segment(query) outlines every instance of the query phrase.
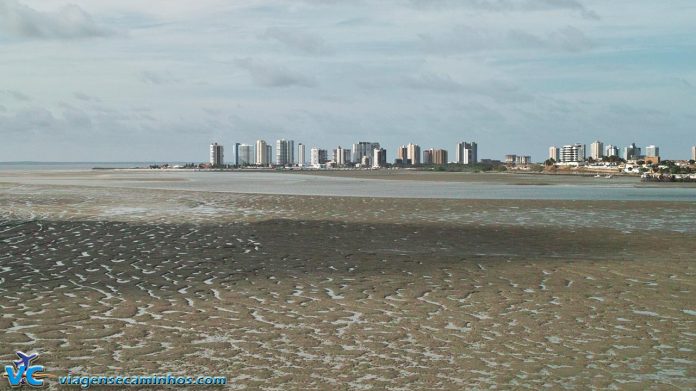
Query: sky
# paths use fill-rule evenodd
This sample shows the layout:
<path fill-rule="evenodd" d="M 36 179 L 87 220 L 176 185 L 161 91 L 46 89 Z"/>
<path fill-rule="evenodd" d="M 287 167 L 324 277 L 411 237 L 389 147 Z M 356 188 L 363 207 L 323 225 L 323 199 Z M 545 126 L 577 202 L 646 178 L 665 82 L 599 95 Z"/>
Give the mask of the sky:
<path fill-rule="evenodd" d="M 377 141 L 387 148 L 390 161 L 397 146 L 410 143 L 453 151 L 457 141 L 477 141 L 480 158 L 503 159 L 505 154 L 531 155 L 534 161 L 546 160 L 549 146 L 599 141 L 617 146 L 658 144 L 664 158 L 688 159 L 690 145 L 696 145 L 696 3 L 692 0 L 201 0 L 0 0 L 0 161 L 207 161 L 210 142 L 252 144 L 257 140 L 294 139 L 296 143 L 330 149 L 362 141 Z"/>

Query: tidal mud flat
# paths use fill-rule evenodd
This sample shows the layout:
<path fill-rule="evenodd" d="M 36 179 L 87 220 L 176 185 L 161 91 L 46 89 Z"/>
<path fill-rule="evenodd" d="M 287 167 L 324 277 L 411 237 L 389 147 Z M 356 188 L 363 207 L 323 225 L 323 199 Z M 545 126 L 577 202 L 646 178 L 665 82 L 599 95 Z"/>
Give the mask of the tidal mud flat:
<path fill-rule="evenodd" d="M 696 204 L 685 202 L 465 200 L 316 197 L 44 185 L 0 184 L 0 291 L 2 360 L 9 362 L 16 350 L 40 351 L 42 363 L 57 374 L 200 373 L 227 374 L 231 389 L 387 389 L 540 388 L 693 389 L 696 385 L 696 298 L 695 234 Z"/>

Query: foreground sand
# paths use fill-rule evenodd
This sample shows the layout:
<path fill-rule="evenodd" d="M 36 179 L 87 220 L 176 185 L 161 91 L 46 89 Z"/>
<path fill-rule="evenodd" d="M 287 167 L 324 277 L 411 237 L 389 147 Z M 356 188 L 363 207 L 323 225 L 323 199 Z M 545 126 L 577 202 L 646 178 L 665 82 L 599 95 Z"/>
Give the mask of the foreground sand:
<path fill-rule="evenodd" d="M 203 371 L 228 375 L 231 389 L 385 389 L 544 388 L 693 389 L 696 385 L 696 301 L 695 231 L 696 207 L 693 203 L 427 200 L 245 195 L 170 191 L 48 186 L 0 185 L 0 292 L 2 361 L 9 362 L 15 349 L 40 351 L 42 363 L 55 373 L 113 374 L 166 372 L 192 374 Z"/>

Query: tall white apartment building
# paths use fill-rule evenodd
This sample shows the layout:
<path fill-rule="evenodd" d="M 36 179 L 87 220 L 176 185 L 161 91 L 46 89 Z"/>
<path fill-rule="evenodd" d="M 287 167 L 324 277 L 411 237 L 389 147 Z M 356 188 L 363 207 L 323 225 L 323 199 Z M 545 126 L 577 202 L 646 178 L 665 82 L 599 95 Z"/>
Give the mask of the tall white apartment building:
<path fill-rule="evenodd" d="M 257 165 L 266 166 L 270 164 L 270 157 L 269 150 L 270 146 L 263 140 L 257 140 L 255 148 L 255 164 Z"/>
<path fill-rule="evenodd" d="M 618 157 L 619 155 L 619 151 L 618 147 L 615 146 L 610 144 L 609 146 L 608 144 L 605 150 L 605 156 L 610 157 Z"/>
<path fill-rule="evenodd" d="M 604 156 L 604 145 L 602 141 L 597 140 L 592 143 L 591 142 L 591 147 L 590 156 L 595 160 L 601 160 Z"/>
<path fill-rule="evenodd" d="M 338 165 L 340 166 L 345 165 L 351 163 L 351 150 L 349 149 L 345 149 L 340 146 L 338 146 L 334 151 L 334 162 Z"/>
<path fill-rule="evenodd" d="M 380 148 L 378 149 L 374 149 L 373 152 L 373 156 L 372 163 L 374 168 L 385 167 L 387 163 L 387 152 L 384 148 Z"/>
<path fill-rule="evenodd" d="M 297 162 L 300 167 L 304 166 L 306 162 L 306 158 L 305 153 L 306 153 L 305 146 L 304 144 L 300 143 L 299 142 L 298 147 Z"/>
<path fill-rule="evenodd" d="M 283 166 L 288 165 L 294 165 L 294 140 L 289 140 L 281 139 L 276 141 L 276 157 L 275 161 L 277 165 Z"/>
<path fill-rule="evenodd" d="M 477 142 L 465 142 L 463 141 L 456 144 L 455 155 L 456 163 L 463 164 L 474 164 L 478 162 L 477 155 Z"/>
<path fill-rule="evenodd" d="M 653 157 L 657 157 L 660 156 L 659 147 L 658 147 L 654 145 L 649 145 L 651 146 L 647 146 L 646 149 L 645 156 Z"/>
<path fill-rule="evenodd" d="M 328 151 L 324 149 L 321 149 L 314 147 L 311 150 L 311 165 L 314 167 L 318 167 L 322 164 L 325 164 L 328 160 Z"/>
<path fill-rule="evenodd" d="M 549 159 L 553 159 L 554 161 L 559 162 L 559 158 L 560 150 L 557 146 L 552 146 L 550 147 L 549 148 Z"/>
<path fill-rule="evenodd" d="M 421 149 L 419 145 L 409 143 L 406 147 L 407 151 L 407 159 L 409 159 L 410 160 L 412 165 L 419 165 L 421 162 Z"/>
<path fill-rule="evenodd" d="M 313 167 L 317 167 L 320 165 L 319 156 L 319 151 L 320 151 L 317 147 L 313 147 L 310 151 L 310 165 Z"/>
<path fill-rule="evenodd" d="M 585 149 L 585 145 L 577 143 L 573 145 L 565 145 L 561 148 L 560 153 L 560 162 L 581 162 L 585 160 L 586 156 Z"/>
<path fill-rule="evenodd" d="M 210 164 L 213 166 L 222 166 L 224 163 L 224 150 L 223 146 L 216 143 L 210 144 Z"/>

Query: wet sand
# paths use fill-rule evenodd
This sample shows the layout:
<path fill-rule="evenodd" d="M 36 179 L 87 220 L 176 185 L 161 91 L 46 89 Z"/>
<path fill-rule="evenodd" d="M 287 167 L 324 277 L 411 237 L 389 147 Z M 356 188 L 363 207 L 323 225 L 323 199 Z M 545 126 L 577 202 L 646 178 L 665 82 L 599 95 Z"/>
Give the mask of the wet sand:
<path fill-rule="evenodd" d="M 42 363 L 55 373 L 111 374 L 165 372 L 192 374 L 202 371 L 227 375 L 232 389 L 464 389 L 468 388 L 559 389 L 693 389 L 696 385 L 696 323 L 695 204 L 688 202 L 465 200 L 316 197 L 44 185 L 0 184 L 0 290 L 2 361 L 9 362 L 15 350 L 40 351 Z"/>

